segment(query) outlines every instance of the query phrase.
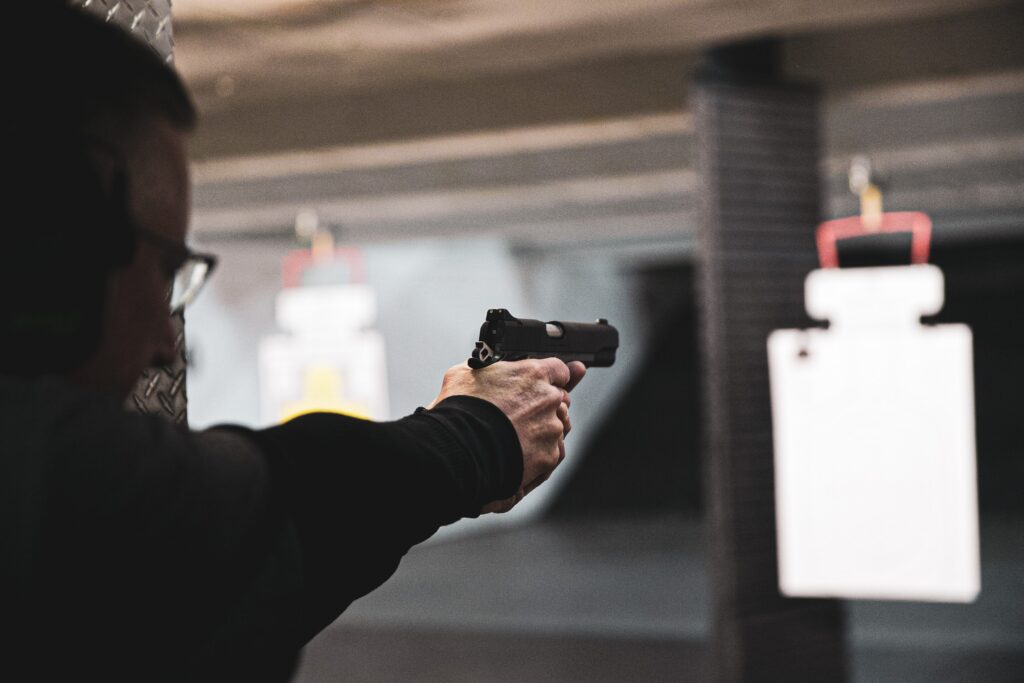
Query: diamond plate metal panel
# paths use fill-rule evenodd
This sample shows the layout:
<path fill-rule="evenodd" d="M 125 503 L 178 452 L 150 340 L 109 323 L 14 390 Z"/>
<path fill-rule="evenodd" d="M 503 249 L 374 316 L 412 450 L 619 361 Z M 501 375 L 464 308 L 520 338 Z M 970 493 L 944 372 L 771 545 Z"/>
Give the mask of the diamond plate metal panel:
<path fill-rule="evenodd" d="M 142 413 L 160 415 L 177 424 L 187 424 L 187 398 L 184 317 L 182 313 L 172 318 L 176 336 L 176 353 L 174 362 L 169 366 L 148 369 L 132 391 L 126 406 Z M 171 0 L 81 0 L 75 4 L 125 28 L 155 50 L 168 64 L 172 63 L 174 44 L 171 20 Z"/>
<path fill-rule="evenodd" d="M 71 4 L 84 8 L 130 31 L 150 46 L 168 63 L 172 63 L 174 44 L 171 20 L 171 0 L 77 0 Z"/>
<path fill-rule="evenodd" d="M 129 397 L 128 406 L 141 413 L 161 415 L 177 424 L 187 425 L 187 400 L 186 383 L 187 367 L 185 355 L 185 336 L 183 315 L 179 314 L 173 318 L 176 334 L 176 350 L 175 361 L 170 365 L 146 370 Z"/>

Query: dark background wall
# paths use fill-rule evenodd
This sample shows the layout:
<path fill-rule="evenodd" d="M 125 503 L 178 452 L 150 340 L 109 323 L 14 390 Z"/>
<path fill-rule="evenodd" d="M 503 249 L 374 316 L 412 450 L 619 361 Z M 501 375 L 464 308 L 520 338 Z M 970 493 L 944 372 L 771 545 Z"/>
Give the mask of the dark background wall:
<path fill-rule="evenodd" d="M 942 268 L 946 279 L 947 300 L 943 311 L 935 318 L 936 322 L 964 322 L 971 326 L 974 337 L 975 388 L 979 491 L 979 503 L 982 512 L 1024 514 L 1024 402 L 1021 397 L 1024 384 L 1024 239 L 1004 239 L 962 243 L 939 242 L 935 244 L 933 262 Z"/>
<path fill-rule="evenodd" d="M 697 324 L 693 264 L 675 263 L 639 269 L 635 274 L 641 284 L 641 300 L 637 302 L 650 322 L 651 333 L 640 371 L 617 400 L 608 420 L 590 440 L 582 462 L 550 513 L 557 518 L 579 516 L 612 516 L 624 513 L 682 512 L 700 514 L 702 485 L 700 441 L 702 428 L 698 371 Z"/>
<path fill-rule="evenodd" d="M 698 514 L 701 510 L 700 415 L 696 338 L 697 324 L 692 263 L 682 262 L 638 269 L 635 275 L 642 284 L 640 306 L 652 329 L 642 368 L 610 412 L 610 417 L 582 455 L 585 463 L 576 472 L 550 513 L 556 518 L 670 511 Z M 927 322 L 969 324 L 974 335 L 979 501 L 983 513 L 1024 514 L 1024 359 L 1024 240 L 1007 237 L 964 241 L 939 235 L 933 243 L 932 262 L 944 270 L 947 300 L 942 311 Z M 841 254 L 847 266 L 893 264 L 907 260 L 909 240 L 897 238 L 844 249 Z"/>

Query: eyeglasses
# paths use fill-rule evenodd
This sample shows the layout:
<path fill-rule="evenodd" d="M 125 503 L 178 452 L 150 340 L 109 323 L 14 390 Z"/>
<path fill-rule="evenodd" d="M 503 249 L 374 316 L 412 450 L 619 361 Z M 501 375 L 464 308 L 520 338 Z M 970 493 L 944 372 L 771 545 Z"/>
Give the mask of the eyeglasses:
<path fill-rule="evenodd" d="M 169 308 L 172 315 L 180 312 L 195 299 L 215 268 L 218 258 L 211 254 L 196 253 L 187 247 L 155 232 L 140 228 L 134 229 L 138 236 L 161 250 L 165 257 L 164 262 L 168 276 L 174 277 L 169 299 Z"/>

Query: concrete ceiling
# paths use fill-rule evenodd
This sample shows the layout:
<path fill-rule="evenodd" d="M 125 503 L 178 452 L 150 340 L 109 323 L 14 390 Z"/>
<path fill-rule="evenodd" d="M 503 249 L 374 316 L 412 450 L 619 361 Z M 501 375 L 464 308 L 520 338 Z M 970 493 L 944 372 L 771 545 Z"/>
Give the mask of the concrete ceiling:
<path fill-rule="evenodd" d="M 1024 47 L 1019 38 L 1024 4 L 982 0 L 862 0 L 850 3 L 803 0 L 517 0 L 477 0 L 305 2 L 301 0 L 255 0 L 250 9 L 211 0 L 175 0 L 177 64 L 197 95 L 203 119 L 192 150 L 196 160 L 195 233 L 206 240 L 267 239 L 289 242 L 297 213 L 311 209 L 355 243 L 429 236 L 511 235 L 522 245 L 572 244 L 620 250 L 624 238 L 646 258 L 685 248 L 695 220 L 694 139 L 687 111 L 687 84 L 699 49 L 727 41 L 766 34 L 784 36 L 787 74 L 825 88 L 825 172 L 831 214 L 855 211 L 844 182 L 850 155 L 869 152 L 892 181 L 887 206 L 926 209 L 958 230 L 967 225 L 1020 225 L 1022 186 Z"/>
<path fill-rule="evenodd" d="M 817 0 L 496 0 L 175 0 L 174 10 L 177 64 L 204 111 L 231 108 L 235 100 L 251 103 L 296 98 L 304 94 L 388 88 L 411 82 L 459 79 L 646 53 L 692 51 L 717 43 L 755 35 L 776 34 L 788 35 L 815 30 L 885 22 L 960 12 L 1006 2 L 1002 0 L 859 0 L 852 2 Z"/>

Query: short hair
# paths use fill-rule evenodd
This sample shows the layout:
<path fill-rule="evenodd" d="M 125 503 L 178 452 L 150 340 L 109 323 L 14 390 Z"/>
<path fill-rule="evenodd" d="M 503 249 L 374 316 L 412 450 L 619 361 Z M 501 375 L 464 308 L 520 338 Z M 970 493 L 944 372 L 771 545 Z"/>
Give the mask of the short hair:
<path fill-rule="evenodd" d="M 2 160 L 12 172 L 4 185 L 5 205 L 2 232 L 5 244 L 6 267 L 0 270 L 0 289 L 9 297 L 0 315 L 0 336 L 3 340 L 0 372 L 26 376 L 69 369 L 84 361 L 100 342 L 107 277 L 135 247 L 125 239 L 128 218 L 124 187 L 135 145 L 145 143 L 145 122 L 161 118 L 184 132 L 195 128 L 197 113 L 179 76 L 152 48 L 120 27 L 58 0 L 36 0 L 23 5 L 20 25 L 22 65 L 4 86 L 12 124 L 11 144 Z M 114 155 L 114 178 L 100 169 Z"/>
<path fill-rule="evenodd" d="M 68 127 L 79 127 L 92 135 L 124 132 L 123 128 L 149 117 L 162 117 L 182 130 L 191 131 L 196 123 L 196 112 L 185 87 L 175 71 L 148 45 L 119 26 L 105 22 L 92 13 L 59 3 L 50 10 L 42 10 L 38 26 L 28 28 L 29 34 L 41 33 L 45 41 L 30 50 L 41 49 L 50 55 L 39 53 L 32 67 L 38 85 L 46 88 L 43 103 L 60 105 L 61 123 Z"/>

